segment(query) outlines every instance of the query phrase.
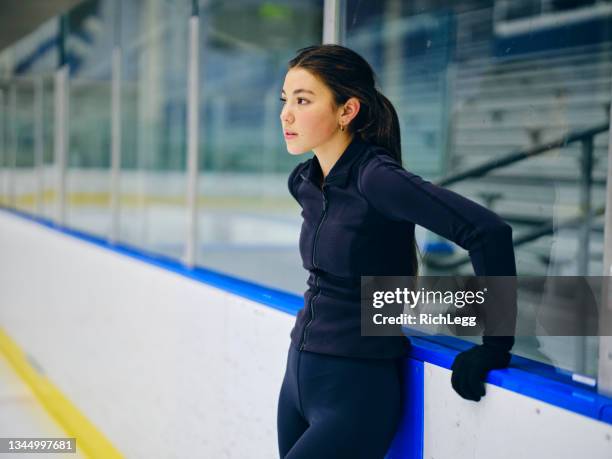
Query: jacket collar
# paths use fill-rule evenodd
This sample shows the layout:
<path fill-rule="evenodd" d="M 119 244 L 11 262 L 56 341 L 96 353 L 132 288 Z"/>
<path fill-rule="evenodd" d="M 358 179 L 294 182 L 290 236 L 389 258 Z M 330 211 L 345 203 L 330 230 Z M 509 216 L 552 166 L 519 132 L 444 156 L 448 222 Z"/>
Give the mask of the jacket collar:
<path fill-rule="evenodd" d="M 350 175 L 351 167 L 361 155 L 367 144 L 356 136 L 354 138 L 334 165 L 325 179 L 324 185 L 332 186 L 339 186 L 343 187 L 347 185 Z M 322 177 L 322 171 L 317 157 L 313 156 L 301 174 L 302 178 L 311 182 L 320 188 Z"/>

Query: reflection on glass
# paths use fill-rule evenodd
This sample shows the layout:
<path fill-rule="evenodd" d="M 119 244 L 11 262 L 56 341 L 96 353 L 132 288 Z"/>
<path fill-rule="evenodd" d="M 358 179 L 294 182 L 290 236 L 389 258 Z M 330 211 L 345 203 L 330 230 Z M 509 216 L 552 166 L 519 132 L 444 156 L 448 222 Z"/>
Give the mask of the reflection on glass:
<path fill-rule="evenodd" d="M 0 205 L 4 206 L 8 206 L 8 194 L 6 189 L 9 177 L 8 178 L 9 173 L 7 161 L 6 132 L 6 123 L 7 117 L 6 112 L 5 97 L 6 91 L 8 86 L 5 81 L 1 81 L 0 84 Z"/>
<path fill-rule="evenodd" d="M 519 151 L 531 157 L 453 182 L 450 187 L 494 210 L 513 226 L 519 275 L 601 275 L 612 65 L 612 1 L 472 0 L 426 2 L 346 0 L 346 44 L 362 54 L 375 67 L 381 89 L 393 101 L 400 117 L 405 167 L 435 182 Z M 323 0 L 268 2 L 256 0 L 248 2 L 200 2 L 200 152 L 198 264 L 256 282 L 301 294 L 306 286 L 297 246 L 300 222 L 299 208 L 286 189 L 287 174 L 297 163 L 311 156 L 293 157 L 286 152 L 280 127 L 278 98 L 287 63 L 298 48 L 322 41 Z M 70 72 L 68 87 L 67 224 L 106 237 L 110 221 L 109 207 L 111 124 L 111 54 L 117 43 L 121 51 L 121 241 L 149 251 L 181 258 L 186 234 L 186 133 L 188 25 L 192 1 L 85 0 L 67 14 L 66 56 Z M 56 17 L 0 53 L 0 204 L 55 218 L 57 206 L 57 167 L 54 148 L 55 90 L 54 74 L 58 64 Z M 517 352 L 562 368 L 595 375 L 597 339 L 535 338 L 517 341 Z M 471 273 L 466 253 L 430 234 L 418 233 L 423 259 L 423 274 Z"/>
<path fill-rule="evenodd" d="M 121 2 L 120 44 L 122 55 L 121 97 L 122 149 L 120 240 L 132 245 L 176 258 L 183 257 L 186 230 L 186 211 L 185 207 L 186 185 L 185 167 L 186 161 L 186 93 L 188 34 L 188 22 L 192 3 L 187 0 L 172 2 L 157 0 L 145 2 L 130 0 Z"/>
<path fill-rule="evenodd" d="M 32 79 L 20 78 L 14 80 L 8 93 L 9 112 L 12 119 L 9 128 L 9 137 L 14 157 L 12 161 L 14 178 L 12 189 L 15 207 L 20 210 L 32 213 L 35 207 L 36 189 L 36 182 L 34 148 L 34 85 Z"/>
<path fill-rule="evenodd" d="M 299 208 L 287 190 L 287 175 L 297 163 L 307 159 L 311 154 L 296 158 L 289 155 L 286 150 L 279 119 L 281 107 L 279 99 L 288 61 L 299 47 L 320 43 L 322 34 L 322 1 L 292 1 L 280 4 L 258 1 L 246 3 L 216 2 L 202 11 L 201 40 L 202 81 L 201 100 L 202 111 L 199 239 L 198 264 L 210 268 L 273 287 L 302 294 L 306 287 L 306 272 L 302 269 L 298 249 L 300 222 Z"/>
<path fill-rule="evenodd" d="M 110 221 L 109 206 L 110 118 L 111 53 L 113 25 L 112 20 L 113 16 L 109 6 L 111 2 L 89 0 L 78 5 L 67 14 L 66 59 L 69 68 L 67 124 L 68 132 L 66 187 L 67 192 L 66 217 L 67 225 L 79 229 L 102 236 L 108 235 Z"/>
<path fill-rule="evenodd" d="M 57 170 L 55 166 L 54 151 L 54 102 L 55 96 L 54 77 L 51 69 L 40 76 L 42 91 L 41 98 L 42 114 L 41 112 L 42 125 L 40 130 L 42 149 L 42 168 L 40 189 L 39 192 L 41 197 L 37 212 L 42 216 L 48 219 L 54 218 L 57 205 L 57 196 L 55 191 L 57 182 Z"/>
<path fill-rule="evenodd" d="M 609 12 L 611 2 L 469 1 L 425 3 L 390 0 L 375 2 L 347 1 L 347 44 L 362 54 L 375 66 L 381 88 L 399 110 L 405 167 L 435 181 L 517 152 L 542 150 L 541 154 L 452 183 L 451 188 L 499 213 L 513 227 L 518 271 L 522 275 L 599 275 L 602 271 L 603 226 L 612 68 L 612 21 Z M 596 374 L 596 339 L 567 338 L 518 340 L 516 352 L 568 369 L 591 375 Z M 471 265 L 464 251 L 429 234 L 420 244 L 425 257 L 422 272 L 432 274 L 471 273 Z M 568 143 L 562 140 L 569 134 L 576 134 Z"/>
<path fill-rule="evenodd" d="M 44 168 L 43 161 L 52 162 L 52 132 L 53 128 L 52 105 L 53 86 L 52 81 L 56 60 L 56 53 L 53 45 L 56 41 L 57 24 L 55 19 L 51 19 L 41 25 L 34 31 L 0 53 L 0 203 L 30 213 L 47 214 L 51 211 L 50 194 L 45 192 L 45 186 L 50 185 L 51 171 Z"/>

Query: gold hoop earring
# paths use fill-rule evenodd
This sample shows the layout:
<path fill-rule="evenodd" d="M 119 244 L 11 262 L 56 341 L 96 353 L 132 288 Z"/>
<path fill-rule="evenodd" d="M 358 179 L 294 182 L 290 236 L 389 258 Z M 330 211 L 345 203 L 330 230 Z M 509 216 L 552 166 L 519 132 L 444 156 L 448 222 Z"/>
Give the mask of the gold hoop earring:
<path fill-rule="evenodd" d="M 343 132 L 345 129 L 344 125 L 340 124 L 340 130 Z"/>

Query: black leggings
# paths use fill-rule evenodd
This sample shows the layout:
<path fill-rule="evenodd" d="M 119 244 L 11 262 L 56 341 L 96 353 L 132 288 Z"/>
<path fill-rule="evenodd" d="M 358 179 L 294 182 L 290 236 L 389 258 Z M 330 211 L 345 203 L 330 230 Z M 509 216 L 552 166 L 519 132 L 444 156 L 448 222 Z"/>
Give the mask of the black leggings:
<path fill-rule="evenodd" d="M 289 350 L 286 370 L 279 397 L 277 422 L 279 451 L 281 459 L 359 459 L 383 459 L 391 444 L 399 424 L 402 407 L 401 359 L 368 359 L 340 357 L 297 350 L 291 343 Z"/>

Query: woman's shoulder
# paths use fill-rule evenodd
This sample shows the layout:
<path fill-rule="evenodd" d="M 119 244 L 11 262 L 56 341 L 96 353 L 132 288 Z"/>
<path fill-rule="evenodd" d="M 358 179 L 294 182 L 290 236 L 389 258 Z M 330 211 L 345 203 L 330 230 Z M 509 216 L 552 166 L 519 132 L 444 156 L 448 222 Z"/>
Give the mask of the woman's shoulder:
<path fill-rule="evenodd" d="M 297 181 L 300 180 L 302 172 L 309 166 L 313 159 L 311 158 L 298 164 L 290 173 L 288 177 L 288 188 L 293 197 L 297 200 L 296 188 L 297 186 Z"/>
<path fill-rule="evenodd" d="M 392 165 L 402 167 L 393 156 L 391 152 L 386 148 L 382 146 L 370 143 L 366 143 L 366 147 L 364 150 L 359 166 L 361 169 L 366 168 L 373 168 L 373 166 L 381 166 Z"/>
<path fill-rule="evenodd" d="M 300 163 L 296 165 L 292 171 L 290 173 L 288 179 L 290 184 L 297 179 L 299 179 L 301 174 L 309 167 L 313 160 L 313 158 L 309 158 L 309 159 Z"/>
<path fill-rule="evenodd" d="M 357 167 L 357 182 L 359 190 L 362 191 L 364 187 L 366 188 L 371 184 L 377 182 L 384 182 L 386 175 L 392 171 L 402 170 L 406 172 L 400 163 L 392 156 L 391 152 L 384 147 L 372 144 L 368 144 Z"/>

